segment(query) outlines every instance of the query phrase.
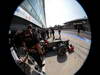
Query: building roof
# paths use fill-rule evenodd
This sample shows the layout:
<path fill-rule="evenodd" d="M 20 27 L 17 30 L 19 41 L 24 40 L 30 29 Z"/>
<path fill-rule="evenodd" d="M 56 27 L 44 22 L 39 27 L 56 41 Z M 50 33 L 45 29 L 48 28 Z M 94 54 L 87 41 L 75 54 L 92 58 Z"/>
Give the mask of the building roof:
<path fill-rule="evenodd" d="M 89 19 L 77 19 L 67 22 L 63 23 L 65 24 L 77 22 L 86 21 Z"/>

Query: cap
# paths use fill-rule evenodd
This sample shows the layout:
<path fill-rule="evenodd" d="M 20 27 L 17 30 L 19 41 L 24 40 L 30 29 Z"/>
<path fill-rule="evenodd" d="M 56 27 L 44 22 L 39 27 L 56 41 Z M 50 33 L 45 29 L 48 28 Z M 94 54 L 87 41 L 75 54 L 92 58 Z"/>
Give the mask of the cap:
<path fill-rule="evenodd" d="M 32 28 L 32 24 L 29 24 L 27 28 L 29 29 Z"/>

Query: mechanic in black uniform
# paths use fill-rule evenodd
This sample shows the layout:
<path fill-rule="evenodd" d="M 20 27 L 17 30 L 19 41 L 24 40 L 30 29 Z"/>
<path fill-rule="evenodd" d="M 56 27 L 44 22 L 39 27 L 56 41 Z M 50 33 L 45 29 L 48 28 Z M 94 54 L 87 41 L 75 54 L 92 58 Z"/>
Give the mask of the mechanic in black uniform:
<path fill-rule="evenodd" d="M 54 28 L 51 28 L 51 30 L 53 37 L 53 41 L 55 38 L 54 32 L 55 34 Z"/>
<path fill-rule="evenodd" d="M 61 27 L 59 25 L 58 28 L 59 39 L 61 39 Z"/>
<path fill-rule="evenodd" d="M 43 28 L 41 31 L 42 40 L 46 40 L 46 30 Z"/>
<path fill-rule="evenodd" d="M 49 29 L 46 29 L 47 40 L 49 37 Z"/>

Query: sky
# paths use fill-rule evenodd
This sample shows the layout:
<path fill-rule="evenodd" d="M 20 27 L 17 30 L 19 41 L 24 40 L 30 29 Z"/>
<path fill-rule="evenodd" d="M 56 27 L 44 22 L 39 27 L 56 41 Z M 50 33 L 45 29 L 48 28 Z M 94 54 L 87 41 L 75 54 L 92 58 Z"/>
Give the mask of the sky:
<path fill-rule="evenodd" d="M 58 24 L 63 25 L 63 23 L 73 20 L 83 18 L 85 17 L 83 16 L 87 17 L 87 16 L 84 10 L 80 4 L 75 0 L 45 0 L 45 7 L 46 19 L 47 27 L 52 27 L 56 25 L 60 25 Z"/>

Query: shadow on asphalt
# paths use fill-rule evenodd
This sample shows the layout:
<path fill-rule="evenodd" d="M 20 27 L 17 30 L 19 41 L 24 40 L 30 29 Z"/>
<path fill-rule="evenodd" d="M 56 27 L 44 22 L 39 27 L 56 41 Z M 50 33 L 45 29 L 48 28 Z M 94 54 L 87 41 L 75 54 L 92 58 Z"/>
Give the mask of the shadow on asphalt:
<path fill-rule="evenodd" d="M 67 54 L 63 56 L 57 56 L 57 61 L 60 63 L 62 63 L 66 61 L 67 59 Z"/>
<path fill-rule="evenodd" d="M 58 56 L 56 52 L 54 51 L 52 51 L 46 54 L 46 59 L 48 57 L 57 56 L 57 61 L 60 63 L 62 63 L 66 61 L 67 59 L 67 54 L 63 56 Z"/>
<path fill-rule="evenodd" d="M 58 54 L 54 51 L 51 51 L 46 54 L 46 58 L 49 57 L 56 56 Z"/>

